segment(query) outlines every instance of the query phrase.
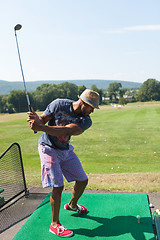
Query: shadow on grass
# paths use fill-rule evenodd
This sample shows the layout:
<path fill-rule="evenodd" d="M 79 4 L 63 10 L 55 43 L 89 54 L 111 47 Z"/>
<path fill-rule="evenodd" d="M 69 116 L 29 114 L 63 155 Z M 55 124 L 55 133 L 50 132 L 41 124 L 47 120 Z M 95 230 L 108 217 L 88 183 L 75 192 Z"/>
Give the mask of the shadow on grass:
<path fill-rule="evenodd" d="M 114 237 L 130 233 L 132 237 L 136 240 L 146 240 L 146 237 L 144 233 L 148 233 L 153 234 L 153 237 L 148 239 L 151 240 L 155 240 L 153 229 L 152 225 L 151 218 L 147 217 L 141 218 L 141 222 L 139 224 L 137 218 L 132 216 L 120 216 L 114 217 L 110 219 L 106 218 L 91 216 L 89 214 L 85 215 L 80 215 L 76 213 L 77 214 L 72 214 L 73 217 L 81 217 L 83 222 L 83 219 L 86 219 L 94 221 L 102 225 L 95 228 L 91 229 L 86 225 L 86 228 L 83 228 L 73 229 L 74 233 L 78 235 L 82 235 L 90 237 Z M 91 222 L 88 222 L 88 226 L 90 226 Z M 125 235 L 123 239 L 128 239 Z"/>

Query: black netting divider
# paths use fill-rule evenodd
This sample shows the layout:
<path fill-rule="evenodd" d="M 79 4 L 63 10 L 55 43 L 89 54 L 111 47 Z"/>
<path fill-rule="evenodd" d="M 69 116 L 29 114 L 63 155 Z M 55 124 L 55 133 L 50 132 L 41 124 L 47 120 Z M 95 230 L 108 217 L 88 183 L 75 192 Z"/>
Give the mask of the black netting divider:
<path fill-rule="evenodd" d="M 0 203 L 0 207 L 4 206 L 4 205 L 18 196 L 24 192 L 26 196 L 29 194 L 28 190 L 27 190 L 24 172 L 22 159 L 20 145 L 17 143 L 12 143 L 8 148 L 0 157 Z"/>

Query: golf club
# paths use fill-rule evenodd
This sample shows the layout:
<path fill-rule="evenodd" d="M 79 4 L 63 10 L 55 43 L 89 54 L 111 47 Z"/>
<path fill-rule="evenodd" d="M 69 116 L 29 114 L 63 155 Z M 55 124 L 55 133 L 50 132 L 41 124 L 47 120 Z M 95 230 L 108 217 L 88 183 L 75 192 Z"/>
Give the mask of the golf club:
<path fill-rule="evenodd" d="M 21 59 L 20 54 L 18 42 L 16 31 L 21 29 L 22 27 L 22 25 L 18 24 L 14 27 L 16 42 L 17 48 L 19 60 L 21 70 L 24 86 L 25 92 L 28 106 L 28 110 L 31 112 L 32 110 L 29 98 L 27 91 L 25 80 L 23 71 Z M 34 133 L 37 133 L 35 130 Z"/>

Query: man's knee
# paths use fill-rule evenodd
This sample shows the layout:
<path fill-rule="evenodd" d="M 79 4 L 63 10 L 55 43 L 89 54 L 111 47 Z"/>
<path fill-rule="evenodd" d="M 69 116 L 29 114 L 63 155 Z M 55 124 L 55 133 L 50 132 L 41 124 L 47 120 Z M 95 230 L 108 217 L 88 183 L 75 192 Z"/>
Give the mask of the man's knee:
<path fill-rule="evenodd" d="M 88 179 L 87 179 L 83 181 L 76 181 L 77 184 L 82 186 L 86 187 L 88 183 Z"/>
<path fill-rule="evenodd" d="M 88 179 L 87 178 L 84 182 L 84 184 L 86 187 L 88 183 Z"/>
<path fill-rule="evenodd" d="M 53 199 L 57 196 L 60 196 L 62 193 L 64 186 L 60 186 L 62 187 L 53 187 L 51 196 Z"/>

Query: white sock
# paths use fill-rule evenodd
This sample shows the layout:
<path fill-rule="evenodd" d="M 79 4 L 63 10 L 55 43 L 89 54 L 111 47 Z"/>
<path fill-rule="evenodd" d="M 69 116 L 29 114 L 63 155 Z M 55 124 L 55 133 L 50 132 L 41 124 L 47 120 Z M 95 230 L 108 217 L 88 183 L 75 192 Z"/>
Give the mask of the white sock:
<path fill-rule="evenodd" d="M 52 227 L 56 228 L 57 226 L 57 224 L 55 225 L 54 226 L 51 222 Z"/>
<path fill-rule="evenodd" d="M 77 207 L 73 208 L 68 204 L 69 208 L 73 210 L 77 210 Z"/>

